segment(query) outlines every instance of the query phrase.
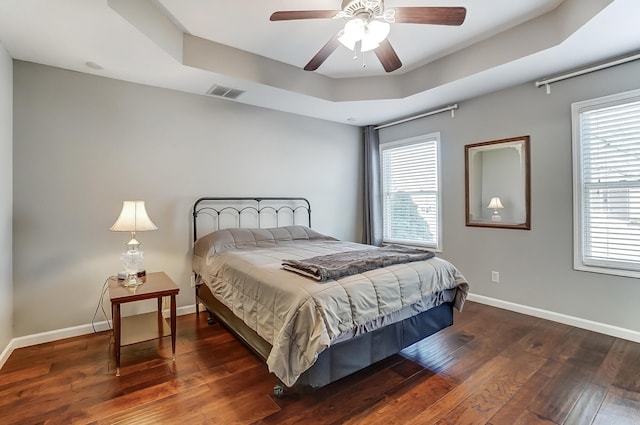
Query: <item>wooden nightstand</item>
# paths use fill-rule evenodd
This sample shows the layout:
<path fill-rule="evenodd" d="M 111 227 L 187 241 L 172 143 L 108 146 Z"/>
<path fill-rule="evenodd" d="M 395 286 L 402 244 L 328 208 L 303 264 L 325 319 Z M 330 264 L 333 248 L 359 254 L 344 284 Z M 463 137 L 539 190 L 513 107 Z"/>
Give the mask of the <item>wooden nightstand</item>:
<path fill-rule="evenodd" d="M 112 281 L 109 285 L 109 294 L 111 301 L 115 344 L 116 376 L 120 376 L 120 347 L 167 336 L 171 336 L 172 350 L 172 360 L 175 361 L 176 323 L 176 297 L 180 287 L 163 272 L 147 273 L 145 284 L 134 288 L 123 287 L 119 281 Z M 121 304 L 150 299 L 157 298 L 157 312 L 153 312 L 121 318 Z M 165 295 L 170 297 L 170 326 L 162 315 L 162 299 Z"/>

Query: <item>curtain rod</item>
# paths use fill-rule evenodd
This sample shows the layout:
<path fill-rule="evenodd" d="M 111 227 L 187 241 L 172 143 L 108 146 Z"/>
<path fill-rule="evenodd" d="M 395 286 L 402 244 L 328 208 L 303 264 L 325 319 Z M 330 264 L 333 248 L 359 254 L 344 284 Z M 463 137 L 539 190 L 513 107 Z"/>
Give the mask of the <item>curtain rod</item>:
<path fill-rule="evenodd" d="M 458 108 L 458 104 L 454 104 L 441 109 L 435 110 L 418 115 L 410 117 L 393 122 L 381 125 L 374 127 L 374 130 L 378 130 L 384 128 L 392 126 L 413 120 L 421 118 L 432 115 L 438 114 L 443 112 L 452 111 L 452 118 L 454 115 L 454 111 Z"/>
<path fill-rule="evenodd" d="M 639 53 L 616 60 L 569 73 L 555 77 L 540 81 L 535 82 L 536 87 L 546 86 L 548 95 L 550 92 L 550 84 L 560 81 L 589 73 L 603 69 L 615 66 L 640 59 L 640 53 Z"/>

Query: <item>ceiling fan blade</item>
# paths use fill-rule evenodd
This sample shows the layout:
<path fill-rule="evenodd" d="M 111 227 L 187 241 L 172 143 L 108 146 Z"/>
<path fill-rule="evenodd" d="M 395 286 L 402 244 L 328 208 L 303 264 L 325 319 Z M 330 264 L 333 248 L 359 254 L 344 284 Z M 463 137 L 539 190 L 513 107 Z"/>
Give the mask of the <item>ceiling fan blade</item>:
<path fill-rule="evenodd" d="M 338 37 L 338 33 L 330 39 L 310 61 L 305 65 L 304 70 L 307 71 L 313 71 L 317 70 L 322 63 L 333 53 L 340 44 Z"/>
<path fill-rule="evenodd" d="M 402 64 L 397 54 L 387 39 L 384 39 L 380 44 L 374 51 L 381 63 L 386 72 L 391 72 L 396 70 L 400 68 Z"/>
<path fill-rule="evenodd" d="M 339 11 L 335 10 L 306 10 L 304 11 L 278 11 L 273 13 L 270 18 L 270 21 L 297 20 L 306 19 L 327 19 L 334 18 Z"/>
<path fill-rule="evenodd" d="M 466 8 L 462 7 L 396 7 L 395 22 L 402 23 L 430 24 L 439 25 L 446 25 L 459 26 L 464 22 L 466 15 Z"/>

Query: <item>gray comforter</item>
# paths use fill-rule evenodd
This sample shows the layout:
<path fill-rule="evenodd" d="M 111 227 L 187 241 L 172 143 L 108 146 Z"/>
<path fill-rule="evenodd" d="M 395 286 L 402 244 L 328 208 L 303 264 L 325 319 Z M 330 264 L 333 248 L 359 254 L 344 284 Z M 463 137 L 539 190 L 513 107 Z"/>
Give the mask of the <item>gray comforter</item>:
<path fill-rule="evenodd" d="M 432 294 L 456 287 L 455 307 L 461 310 L 469 288 L 466 280 L 455 267 L 445 260 L 435 257 L 428 260 L 394 265 L 320 283 L 308 278 L 283 270 L 282 259 L 299 260 L 346 251 L 363 250 L 364 245 L 336 240 L 298 225 L 275 229 L 229 229 L 216 232 L 199 239 L 194 247 L 193 269 L 210 288 L 213 294 L 273 347 L 267 361 L 269 370 L 287 385 L 292 386 L 299 376 L 315 362 L 317 355 L 330 345 L 417 314 L 434 306 Z"/>

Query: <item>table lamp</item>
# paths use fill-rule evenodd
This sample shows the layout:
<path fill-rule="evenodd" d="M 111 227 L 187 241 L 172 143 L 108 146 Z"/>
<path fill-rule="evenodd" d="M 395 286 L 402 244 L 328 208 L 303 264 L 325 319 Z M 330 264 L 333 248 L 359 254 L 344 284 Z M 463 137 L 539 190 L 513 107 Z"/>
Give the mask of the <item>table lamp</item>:
<path fill-rule="evenodd" d="M 487 208 L 492 209 L 494 210 L 491 219 L 494 222 L 499 222 L 501 221 L 501 217 L 498 210 L 504 208 L 504 207 L 499 197 L 492 197 L 489 204 Z"/>
<path fill-rule="evenodd" d="M 120 216 L 109 230 L 114 231 L 131 232 L 131 239 L 126 244 L 127 250 L 121 254 L 120 258 L 128 277 L 123 281 L 123 286 L 134 287 L 141 285 L 143 282 L 137 277 L 139 272 L 144 258 L 144 254 L 140 247 L 140 243 L 136 238 L 136 232 L 157 230 L 157 226 L 151 221 L 146 211 L 144 201 L 124 201 Z"/>

